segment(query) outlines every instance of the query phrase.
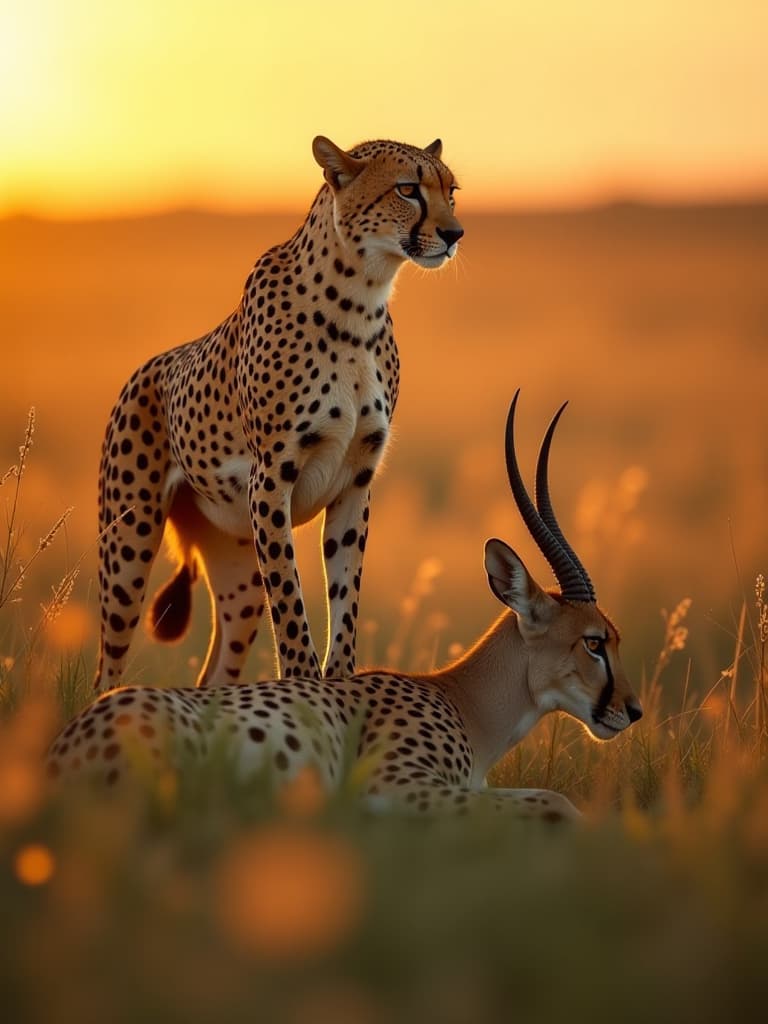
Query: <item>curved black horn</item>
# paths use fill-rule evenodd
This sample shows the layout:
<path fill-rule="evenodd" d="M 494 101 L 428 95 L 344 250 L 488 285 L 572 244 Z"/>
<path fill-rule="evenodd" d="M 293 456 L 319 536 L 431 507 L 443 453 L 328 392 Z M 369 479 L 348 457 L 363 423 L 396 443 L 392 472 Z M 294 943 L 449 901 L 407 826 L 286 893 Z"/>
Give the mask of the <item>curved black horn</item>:
<path fill-rule="evenodd" d="M 590 601 L 595 599 L 588 595 L 581 573 L 536 509 L 528 494 L 522 479 L 516 457 L 514 438 L 514 417 L 520 392 L 518 388 L 513 398 L 506 423 L 505 444 L 506 466 L 511 489 L 519 511 L 524 522 L 544 557 L 552 569 L 564 597 L 569 600 Z"/>
<path fill-rule="evenodd" d="M 583 594 L 563 594 L 571 600 L 595 602 L 595 592 L 589 576 L 578 557 L 564 536 L 556 518 L 551 502 L 548 483 L 548 463 L 551 444 L 555 429 L 560 418 L 568 403 L 565 401 L 551 421 L 541 445 L 536 468 L 535 497 L 537 509 L 542 520 L 580 574 L 583 585 Z"/>

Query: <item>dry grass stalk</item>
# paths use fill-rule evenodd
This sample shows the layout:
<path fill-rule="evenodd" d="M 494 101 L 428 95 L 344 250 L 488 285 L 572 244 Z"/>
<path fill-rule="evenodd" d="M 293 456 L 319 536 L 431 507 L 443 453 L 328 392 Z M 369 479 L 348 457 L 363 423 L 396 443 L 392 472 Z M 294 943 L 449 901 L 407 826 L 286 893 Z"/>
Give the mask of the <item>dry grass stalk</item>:
<path fill-rule="evenodd" d="M 683 598 L 670 614 L 664 608 L 661 613 L 665 623 L 665 633 L 663 643 L 649 685 L 651 692 L 655 689 L 664 670 L 668 665 L 673 653 L 684 649 L 688 638 L 688 627 L 683 625 L 693 601 L 689 598 Z"/>
<path fill-rule="evenodd" d="M 23 441 L 19 448 L 19 460 L 7 470 L 0 481 L 0 486 L 12 477 L 15 481 L 14 491 L 6 506 L 6 523 L 4 544 L 0 553 L 2 564 L 0 568 L 0 609 L 10 601 L 15 600 L 23 585 L 28 572 L 41 553 L 50 546 L 56 536 L 64 526 L 74 508 L 70 506 L 59 516 L 45 535 L 41 538 L 32 554 L 24 561 L 19 560 L 17 556 L 21 535 L 17 522 L 22 483 L 27 464 L 29 452 L 33 443 L 36 419 L 34 406 L 29 411 L 27 424 Z"/>
<path fill-rule="evenodd" d="M 768 716 L 766 712 L 766 646 L 768 642 L 768 604 L 765 599 L 765 576 L 761 573 L 756 576 L 755 589 L 755 603 L 757 611 L 757 630 L 758 662 L 756 674 L 756 708 L 758 741 L 761 745 L 768 734 Z"/>

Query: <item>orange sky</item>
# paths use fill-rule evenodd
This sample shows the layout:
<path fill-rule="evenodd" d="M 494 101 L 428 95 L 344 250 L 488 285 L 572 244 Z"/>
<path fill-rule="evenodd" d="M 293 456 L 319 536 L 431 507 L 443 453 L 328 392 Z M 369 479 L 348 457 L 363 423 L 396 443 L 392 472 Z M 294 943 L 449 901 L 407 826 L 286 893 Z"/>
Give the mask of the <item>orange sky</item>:
<path fill-rule="evenodd" d="M 345 146 L 369 137 L 393 137 L 422 145 L 441 135 L 447 160 L 464 184 L 462 206 L 568 203 L 621 195 L 692 198 L 768 191 L 768 58 L 768 3 L 764 0 L 651 0 L 629 5 L 596 0 L 508 0 L 387 0 L 383 2 L 291 0 L 2 0 L 0 7 L 0 215 L 19 211 L 60 216 L 129 213 L 181 205 L 242 209 L 304 206 L 321 179 L 310 152 L 311 137 L 321 131 Z"/>

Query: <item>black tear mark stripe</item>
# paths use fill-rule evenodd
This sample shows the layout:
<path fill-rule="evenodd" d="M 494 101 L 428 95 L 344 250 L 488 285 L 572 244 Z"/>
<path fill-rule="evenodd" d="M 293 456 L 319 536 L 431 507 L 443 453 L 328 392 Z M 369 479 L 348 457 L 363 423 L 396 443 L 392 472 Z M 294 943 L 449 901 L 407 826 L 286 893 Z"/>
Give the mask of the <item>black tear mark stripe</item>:
<path fill-rule="evenodd" d="M 427 204 L 420 190 L 416 196 L 420 209 L 420 216 L 418 220 L 412 228 L 409 234 L 409 240 L 410 244 L 414 249 L 417 248 L 421 229 L 427 217 Z"/>
<path fill-rule="evenodd" d="M 615 687 L 614 678 L 607 655 L 603 640 L 599 656 L 604 665 L 607 677 L 606 682 L 602 689 L 596 705 L 593 710 L 593 720 L 598 721 L 604 714 L 613 696 Z"/>

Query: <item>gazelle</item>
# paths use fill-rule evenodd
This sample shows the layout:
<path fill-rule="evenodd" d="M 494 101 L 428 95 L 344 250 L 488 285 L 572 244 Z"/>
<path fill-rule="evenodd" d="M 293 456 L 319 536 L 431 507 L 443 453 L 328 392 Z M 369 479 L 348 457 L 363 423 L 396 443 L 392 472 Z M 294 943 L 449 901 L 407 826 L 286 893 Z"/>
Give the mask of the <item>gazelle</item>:
<path fill-rule="evenodd" d="M 501 616 L 464 656 L 433 673 L 414 675 L 377 670 L 333 680 L 293 678 L 206 690 L 125 687 L 110 691 L 80 713 L 54 742 L 48 760 L 52 777 L 95 773 L 111 785 L 130 773 L 138 758 L 177 767 L 179 753 L 203 759 L 226 739 L 242 778 L 271 765 L 277 782 L 287 781 L 309 763 L 315 765 L 328 789 L 339 785 L 349 738 L 356 736 L 358 758 L 366 764 L 364 795 L 376 803 L 401 802 L 418 811 L 465 810 L 480 802 L 520 816 L 556 819 L 578 817 L 578 810 L 561 794 L 531 789 L 482 789 L 487 771 L 547 713 L 560 710 L 578 719 L 597 740 L 612 739 L 643 715 L 619 660 L 617 629 L 597 606 L 591 580 L 559 528 L 550 502 L 547 467 L 552 436 L 565 404 L 549 424 L 537 462 L 535 507 L 523 484 L 515 454 L 514 419 L 519 391 L 511 404 L 506 429 L 506 463 L 512 491 L 525 524 L 553 570 L 561 589 L 548 591 L 538 586 L 517 554 L 501 540 L 491 538 L 485 546 L 485 567 L 492 592 L 506 607 Z"/>

